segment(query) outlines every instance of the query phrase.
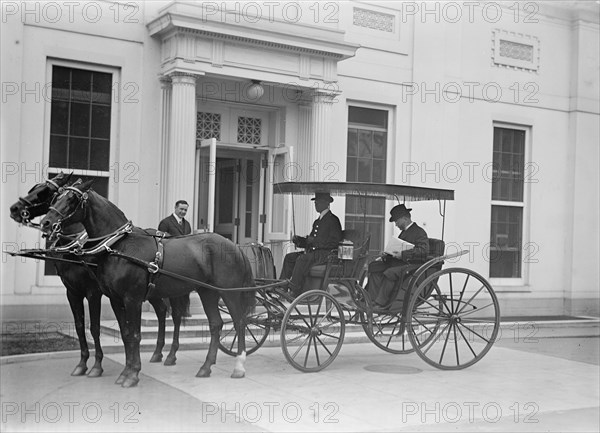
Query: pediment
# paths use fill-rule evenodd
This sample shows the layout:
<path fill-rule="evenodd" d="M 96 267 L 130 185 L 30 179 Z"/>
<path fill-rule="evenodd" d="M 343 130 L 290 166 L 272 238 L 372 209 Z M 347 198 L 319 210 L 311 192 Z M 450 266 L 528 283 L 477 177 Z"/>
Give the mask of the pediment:
<path fill-rule="evenodd" d="M 329 83 L 337 81 L 337 63 L 355 55 L 359 45 L 344 41 L 345 32 L 335 28 L 278 20 L 272 17 L 247 17 L 236 15 L 236 11 L 216 10 L 217 4 L 209 2 L 195 3 L 175 2 L 161 10 L 158 17 L 148 24 L 149 34 L 161 40 L 161 63 L 164 74 L 175 68 L 203 74 L 215 74 L 241 77 L 285 83 L 291 79 Z"/>

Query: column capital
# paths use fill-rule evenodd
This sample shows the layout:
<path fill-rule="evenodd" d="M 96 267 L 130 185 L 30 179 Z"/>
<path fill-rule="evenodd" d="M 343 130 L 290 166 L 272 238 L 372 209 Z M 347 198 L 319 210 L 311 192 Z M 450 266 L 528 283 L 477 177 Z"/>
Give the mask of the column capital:
<path fill-rule="evenodd" d="M 205 72 L 199 71 L 177 67 L 163 73 L 162 77 L 169 80 L 173 83 L 188 83 L 193 84 L 200 77 L 205 75 Z"/>

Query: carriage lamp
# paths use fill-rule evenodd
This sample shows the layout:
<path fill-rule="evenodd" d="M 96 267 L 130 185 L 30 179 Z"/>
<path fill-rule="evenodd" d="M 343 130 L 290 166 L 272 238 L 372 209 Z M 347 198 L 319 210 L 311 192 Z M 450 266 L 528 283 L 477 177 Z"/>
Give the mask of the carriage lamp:
<path fill-rule="evenodd" d="M 354 249 L 353 242 L 349 240 L 344 240 L 338 244 L 338 258 L 342 260 L 353 260 L 353 251 Z"/>
<path fill-rule="evenodd" d="M 249 99 L 256 100 L 262 97 L 264 93 L 264 89 L 260 81 L 254 80 L 252 80 L 252 84 L 247 88 L 246 93 Z"/>

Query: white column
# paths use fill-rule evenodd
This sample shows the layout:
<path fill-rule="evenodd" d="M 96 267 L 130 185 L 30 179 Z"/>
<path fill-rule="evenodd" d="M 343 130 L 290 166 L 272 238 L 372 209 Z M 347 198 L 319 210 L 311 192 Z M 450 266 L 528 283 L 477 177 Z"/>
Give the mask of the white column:
<path fill-rule="evenodd" d="M 306 180 L 315 181 L 323 181 L 326 173 L 323 168 L 330 161 L 331 157 L 329 150 L 331 147 L 331 136 L 330 131 L 332 107 L 335 95 L 331 93 L 317 90 L 312 93 L 311 137 L 311 153 L 309 171 L 309 178 Z"/>
<path fill-rule="evenodd" d="M 161 166 L 159 196 L 159 220 L 168 215 L 172 210 L 174 203 L 167 203 L 168 172 L 169 131 L 171 102 L 171 82 L 170 78 L 164 76 L 160 78 L 162 94 L 161 97 L 161 131 L 160 136 Z"/>
<path fill-rule="evenodd" d="M 312 117 L 312 102 L 299 102 L 298 121 L 298 136 L 297 145 L 295 149 L 296 160 L 299 170 L 297 171 L 298 179 L 285 179 L 292 181 L 304 182 L 310 180 L 311 166 L 315 161 L 311 161 L 312 151 L 311 145 L 312 131 L 311 125 Z M 294 215 L 296 234 L 302 236 L 307 235 L 310 231 L 311 224 L 314 219 L 314 208 L 309 196 L 303 195 L 295 195 L 293 199 L 294 209 Z M 291 172 L 296 173 L 296 170 Z"/>
<path fill-rule="evenodd" d="M 188 73 L 173 72 L 170 76 L 172 82 L 171 91 L 171 104 L 168 134 L 168 157 L 166 181 L 167 185 L 166 199 L 168 208 L 172 209 L 176 201 L 180 199 L 185 200 L 190 204 L 187 217 L 194 231 L 197 225 L 196 217 L 193 213 L 196 189 L 194 183 L 195 164 L 196 158 L 196 76 Z"/>

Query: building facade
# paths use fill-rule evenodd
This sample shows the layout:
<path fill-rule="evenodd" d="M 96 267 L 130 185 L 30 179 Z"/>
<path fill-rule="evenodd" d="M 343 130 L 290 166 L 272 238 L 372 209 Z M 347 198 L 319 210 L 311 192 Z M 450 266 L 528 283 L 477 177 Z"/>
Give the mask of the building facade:
<path fill-rule="evenodd" d="M 599 314 L 599 283 L 599 11 L 597 2 L 444 2 L 91 2 L 3 2 L 2 7 L 2 238 L 4 252 L 44 245 L 40 233 L 9 220 L 8 207 L 37 183 L 63 170 L 96 180 L 94 188 L 115 203 L 139 227 L 156 227 L 180 198 L 190 202 L 189 219 L 195 231 L 216 231 L 240 244 L 263 242 L 273 249 L 279 269 L 292 232 L 306 233 L 315 214 L 308 196 L 282 196 L 272 187 L 276 182 L 318 180 L 396 183 L 456 190 L 454 202 L 413 202 L 413 217 L 433 237 L 442 237 L 440 210 L 445 210 L 443 233 L 448 251 L 469 250 L 455 265 L 471 268 L 490 280 L 498 295 L 503 315 Z M 2 254 L 2 313 L 5 320 L 68 317 L 64 288 L 49 265 Z M 347 228 L 366 222 L 375 253 L 397 229 L 386 218 L 394 202 L 337 197 L 331 207 Z"/>

